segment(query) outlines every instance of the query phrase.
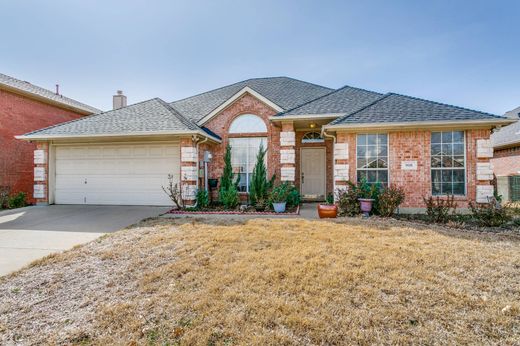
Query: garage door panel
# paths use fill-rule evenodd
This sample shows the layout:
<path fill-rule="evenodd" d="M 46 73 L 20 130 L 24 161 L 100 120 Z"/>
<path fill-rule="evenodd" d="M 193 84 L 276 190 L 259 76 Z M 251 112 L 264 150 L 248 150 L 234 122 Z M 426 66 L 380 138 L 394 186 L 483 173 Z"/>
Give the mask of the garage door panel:
<path fill-rule="evenodd" d="M 55 203 L 60 204 L 109 204 L 132 205 L 171 205 L 172 203 L 161 188 L 168 184 L 167 174 L 173 174 L 177 183 L 180 177 L 180 150 L 178 144 L 174 144 L 120 145 L 97 145 L 62 147 L 57 147 L 56 156 Z"/>

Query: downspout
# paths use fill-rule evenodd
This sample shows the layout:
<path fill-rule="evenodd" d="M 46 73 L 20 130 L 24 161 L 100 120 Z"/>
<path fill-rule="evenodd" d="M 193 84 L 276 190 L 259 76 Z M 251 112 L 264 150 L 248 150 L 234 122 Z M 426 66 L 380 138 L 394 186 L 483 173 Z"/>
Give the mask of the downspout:
<path fill-rule="evenodd" d="M 200 170 L 199 163 L 200 163 L 199 156 L 199 145 L 204 143 L 208 141 L 210 139 L 207 137 L 205 137 L 205 139 L 201 141 L 198 141 L 198 136 L 197 139 L 196 147 L 197 155 L 197 165 L 196 163 L 197 170 L 197 174 L 198 176 L 199 168 Z M 197 192 L 199 188 L 199 180 L 197 176 L 197 179 L 196 184 Z M 203 178 L 206 179 L 206 176 Z"/>
<path fill-rule="evenodd" d="M 333 164 L 332 166 L 333 170 L 332 174 L 333 184 L 333 192 L 334 200 L 336 200 L 336 193 L 335 195 L 336 187 L 334 174 L 335 164 L 336 164 L 335 159 L 335 146 L 337 139 L 335 135 L 328 134 L 325 129 L 322 129 L 322 132 L 323 136 L 328 137 L 333 139 L 332 156 L 333 160 Z"/>

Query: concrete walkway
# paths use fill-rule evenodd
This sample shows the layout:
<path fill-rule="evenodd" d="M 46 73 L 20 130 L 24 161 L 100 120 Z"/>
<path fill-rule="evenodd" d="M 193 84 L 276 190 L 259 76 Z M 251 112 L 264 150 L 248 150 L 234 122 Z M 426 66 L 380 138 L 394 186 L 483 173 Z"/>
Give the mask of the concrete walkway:
<path fill-rule="evenodd" d="M 37 259 L 52 253 L 69 249 L 76 245 L 88 242 L 106 233 L 113 232 L 149 217 L 154 217 L 169 211 L 166 207 L 127 206 L 103 206 L 61 205 L 60 206 L 28 207 L 0 212 L 0 276 L 19 269 Z"/>

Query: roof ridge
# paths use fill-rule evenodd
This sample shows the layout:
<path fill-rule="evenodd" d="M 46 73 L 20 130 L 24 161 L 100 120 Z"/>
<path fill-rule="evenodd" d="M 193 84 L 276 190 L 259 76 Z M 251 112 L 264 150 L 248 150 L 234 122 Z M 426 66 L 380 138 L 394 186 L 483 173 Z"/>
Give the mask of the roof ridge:
<path fill-rule="evenodd" d="M 349 85 L 345 85 L 337 89 L 334 89 L 330 92 L 326 94 L 306 102 L 302 104 L 282 112 L 277 113 L 276 116 L 280 116 L 285 113 L 289 113 L 290 112 L 306 105 L 324 98 L 335 93 L 347 88 L 359 90 L 377 94 L 381 95 L 385 95 L 384 94 L 366 89 L 355 87 L 353 87 Z"/>
<path fill-rule="evenodd" d="M 289 79 L 308 84 L 327 89 L 334 91 L 334 89 L 320 85 L 315 83 L 309 82 L 294 78 L 286 76 L 276 76 L 272 77 L 262 77 L 250 78 L 213 89 L 203 92 L 190 96 L 170 102 L 170 103 L 174 103 L 186 100 L 195 97 L 199 96 L 220 90 L 224 89 L 225 88 L 234 86 L 238 84 L 243 83 L 254 80 L 263 80 L 279 78 L 284 78 Z"/>
<path fill-rule="evenodd" d="M 179 120 L 185 125 L 192 128 L 194 127 L 196 128 L 200 128 L 199 126 L 192 122 L 183 115 L 167 102 L 159 98 L 156 98 L 161 104 L 163 106 L 174 115 Z"/>
<path fill-rule="evenodd" d="M 42 131 L 54 128 L 64 125 L 72 123 L 89 118 L 95 117 L 107 114 L 108 113 L 118 111 L 118 110 L 130 107 L 147 102 L 154 100 L 161 100 L 157 97 L 151 99 L 142 101 L 129 105 L 114 110 L 114 109 L 107 111 L 103 111 L 99 113 L 92 114 L 75 119 L 70 120 L 62 123 L 56 124 L 46 127 L 35 130 L 24 134 L 24 136 L 34 134 L 39 132 Z"/>
<path fill-rule="evenodd" d="M 23 80 L 1 73 L 0 75 L 15 82 L 22 83 L 27 83 L 32 87 L 60 97 L 72 103 L 78 104 L 76 107 L 80 106 L 86 110 L 90 111 L 94 110 L 101 111 L 95 107 L 88 105 L 84 103 L 63 95 L 61 94 L 57 94 L 51 90 L 45 88 L 34 84 L 28 81 Z M 74 107 L 58 100 L 55 100 L 43 95 L 39 95 L 26 90 L 20 89 L 19 87 L 2 83 L 0 80 L 0 84 L 8 85 L 9 87 L 40 96 L 47 99 L 70 107 Z"/>
<path fill-rule="evenodd" d="M 475 112 L 486 115 L 501 119 L 502 119 L 506 118 L 503 116 L 497 115 L 486 112 L 481 111 L 468 108 L 449 104 L 441 102 L 425 99 L 413 96 L 401 94 L 400 93 L 390 92 L 389 94 L 395 95 L 420 101 L 437 104 L 438 105 L 446 106 L 468 111 Z"/>
<path fill-rule="evenodd" d="M 351 116 L 364 110 L 372 106 L 386 98 L 392 95 L 392 93 L 388 92 L 390 93 L 383 94 L 377 99 L 370 103 L 353 112 L 345 114 L 331 122 L 330 124 L 335 124 L 340 122 Z"/>

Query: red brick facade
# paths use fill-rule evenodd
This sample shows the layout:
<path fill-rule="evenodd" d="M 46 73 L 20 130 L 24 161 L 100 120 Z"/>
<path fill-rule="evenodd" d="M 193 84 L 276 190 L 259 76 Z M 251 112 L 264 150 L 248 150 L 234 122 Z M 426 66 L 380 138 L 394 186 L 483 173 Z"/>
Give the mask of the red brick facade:
<path fill-rule="evenodd" d="M 269 121 L 269 117 L 277 113 L 277 111 L 268 106 L 252 95 L 246 93 L 228 107 L 208 121 L 204 126 L 211 130 L 222 138 L 222 143 L 218 145 L 208 145 L 202 144 L 199 149 L 199 159 L 202 159 L 203 152 L 209 148 L 213 155 L 213 159 L 208 166 L 209 178 L 220 178 L 223 172 L 225 148 L 229 142 L 229 138 L 244 137 L 268 137 L 268 148 L 267 163 L 269 176 L 276 174 L 278 180 L 280 176 L 279 165 L 279 156 L 280 142 L 279 137 L 280 129 Z M 258 116 L 264 121 L 267 128 L 267 133 L 249 134 L 229 134 L 229 127 L 235 118 L 244 114 L 253 114 Z"/>
<path fill-rule="evenodd" d="M 15 139 L 14 136 L 23 134 L 38 129 L 74 119 L 79 118 L 81 114 L 28 98 L 28 97 L 9 92 L 4 90 L 0 90 L 0 144 L 2 148 L 0 151 L 0 186 L 9 186 L 12 193 L 25 192 L 30 203 L 36 202 L 33 198 L 33 176 L 34 172 L 33 157 L 33 152 L 36 148 L 35 144 Z"/>
<path fill-rule="evenodd" d="M 402 207 L 407 208 L 425 208 L 423 197 L 431 196 L 431 173 L 430 146 L 431 132 L 426 130 L 416 130 L 412 131 L 390 132 L 388 136 L 389 150 L 389 185 L 404 187 L 406 198 Z M 489 139 L 490 130 L 466 130 L 466 196 L 456 197 L 459 208 L 468 208 L 468 201 L 476 201 L 476 185 L 489 185 L 491 181 L 478 181 L 476 173 L 477 162 L 489 162 L 489 159 L 477 158 L 477 152 L 476 143 L 478 139 Z M 348 160 L 336 160 L 338 164 L 349 164 L 349 177 L 350 181 L 356 181 L 356 133 L 337 133 L 337 143 L 348 143 L 349 153 Z M 401 161 L 417 161 L 417 170 L 401 170 Z"/>
<path fill-rule="evenodd" d="M 493 159 L 491 161 L 494 168 L 494 172 L 496 176 L 504 176 L 515 175 L 520 174 L 520 146 L 510 148 L 495 150 Z"/>

